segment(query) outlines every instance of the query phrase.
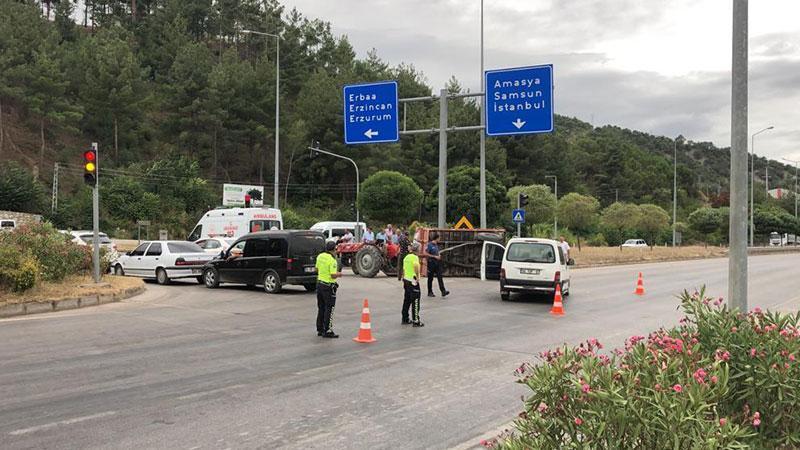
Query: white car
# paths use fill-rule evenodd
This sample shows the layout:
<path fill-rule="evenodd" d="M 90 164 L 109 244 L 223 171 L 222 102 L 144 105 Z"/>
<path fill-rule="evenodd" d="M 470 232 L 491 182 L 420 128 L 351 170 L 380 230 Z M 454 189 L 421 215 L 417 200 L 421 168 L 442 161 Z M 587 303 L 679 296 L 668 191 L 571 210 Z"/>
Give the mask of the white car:
<path fill-rule="evenodd" d="M 148 241 L 141 244 L 134 250 L 118 258 L 112 265 L 115 275 L 122 275 L 137 276 L 145 278 L 154 278 L 160 284 L 168 284 L 172 279 L 185 278 L 195 278 L 199 283 L 203 283 L 202 274 L 204 264 L 214 258 L 211 254 L 205 253 L 203 249 L 193 242 L 181 241 Z"/>
<path fill-rule="evenodd" d="M 567 297 L 570 293 L 571 279 L 569 266 L 574 265 L 574 261 L 566 259 L 561 247 L 557 241 L 546 239 L 520 238 L 513 238 L 507 244 L 503 253 L 500 268 L 500 291 L 502 300 L 509 300 L 511 292 L 543 293 L 554 294 L 557 285 L 560 285 L 562 294 Z M 486 243 L 487 246 L 500 246 L 495 243 Z"/>
<path fill-rule="evenodd" d="M 94 236 L 92 230 L 62 230 L 61 232 L 72 238 L 71 242 L 81 246 L 88 246 L 92 245 Z M 116 252 L 117 250 L 116 244 L 114 244 L 107 234 L 101 232 L 98 234 L 100 246 L 110 252 Z"/>
<path fill-rule="evenodd" d="M 628 248 L 643 248 L 648 247 L 648 245 L 645 240 L 639 239 L 629 239 L 624 242 L 621 246 L 621 247 Z"/>
<path fill-rule="evenodd" d="M 207 253 L 215 256 L 225 251 L 234 243 L 235 239 L 211 238 L 204 239 L 200 239 L 194 242 L 203 249 Z"/>

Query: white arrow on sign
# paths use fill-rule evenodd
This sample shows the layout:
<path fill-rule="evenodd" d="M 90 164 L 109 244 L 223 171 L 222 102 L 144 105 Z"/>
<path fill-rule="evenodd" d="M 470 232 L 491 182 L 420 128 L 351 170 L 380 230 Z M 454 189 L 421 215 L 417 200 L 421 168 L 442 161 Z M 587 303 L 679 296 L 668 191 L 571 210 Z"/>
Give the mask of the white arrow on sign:
<path fill-rule="evenodd" d="M 375 136 L 376 136 L 380 135 L 378 131 L 373 131 L 370 127 L 364 134 L 367 138 L 371 139 Z"/>
<path fill-rule="evenodd" d="M 515 122 L 512 122 L 512 123 L 517 129 L 521 129 L 526 123 L 525 121 L 521 121 L 521 119 L 517 118 Z"/>

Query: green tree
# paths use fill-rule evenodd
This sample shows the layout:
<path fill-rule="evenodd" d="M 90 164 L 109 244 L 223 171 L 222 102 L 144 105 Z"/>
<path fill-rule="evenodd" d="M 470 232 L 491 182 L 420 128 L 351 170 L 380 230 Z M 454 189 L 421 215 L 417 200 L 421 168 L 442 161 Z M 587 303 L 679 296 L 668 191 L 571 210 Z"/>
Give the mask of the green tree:
<path fill-rule="evenodd" d="M 688 223 L 692 230 L 702 235 L 706 243 L 709 239 L 711 234 L 718 232 L 723 225 L 724 215 L 718 208 L 703 207 L 692 212 L 688 217 Z"/>
<path fill-rule="evenodd" d="M 625 240 L 634 237 L 636 227 L 640 219 L 642 212 L 638 205 L 621 202 L 615 202 L 604 209 L 601 214 L 600 223 L 600 227 L 605 238 L 608 244 L 615 246 L 622 244 Z"/>
<path fill-rule="evenodd" d="M 0 209 L 22 212 L 37 213 L 42 213 L 45 208 L 47 200 L 43 187 L 35 180 L 30 172 L 24 168 L 13 162 L 3 162 L 0 166 Z"/>
<path fill-rule="evenodd" d="M 422 191 L 411 178 L 398 172 L 390 171 L 379 171 L 366 179 L 361 185 L 358 203 L 359 208 L 363 213 L 366 219 L 383 223 L 407 224 L 417 216 L 423 195 Z"/>
<path fill-rule="evenodd" d="M 579 251 L 581 247 L 580 237 L 588 235 L 598 221 L 598 211 L 600 207 L 599 201 L 595 198 L 573 192 L 566 195 L 559 200 L 558 209 L 558 217 L 560 222 L 576 234 Z"/>
<path fill-rule="evenodd" d="M 528 203 L 524 209 L 526 210 L 526 221 L 532 223 L 544 223 L 552 221 L 555 210 L 555 196 L 551 191 L 550 187 L 543 185 L 530 185 L 526 186 L 515 186 L 509 189 L 507 193 L 507 197 L 511 208 L 517 208 L 518 195 L 521 193 L 528 195 Z"/>
<path fill-rule="evenodd" d="M 478 167 L 470 166 L 458 166 L 448 171 L 447 188 L 447 201 L 446 218 L 453 223 L 459 220 L 462 215 L 468 217 L 473 224 L 479 224 L 480 192 L 479 185 L 480 171 Z M 508 222 L 510 218 L 505 218 L 501 216 L 506 204 L 506 188 L 498 178 L 492 173 L 487 170 L 486 175 L 487 224 L 496 225 Z M 431 190 L 428 204 L 429 208 L 435 211 L 438 207 L 438 185 Z"/>
<path fill-rule="evenodd" d="M 666 211 L 659 206 L 651 204 L 644 204 L 639 206 L 641 214 L 635 228 L 641 233 L 644 238 L 651 246 L 655 245 L 658 236 L 668 228 L 670 223 L 670 217 Z"/>

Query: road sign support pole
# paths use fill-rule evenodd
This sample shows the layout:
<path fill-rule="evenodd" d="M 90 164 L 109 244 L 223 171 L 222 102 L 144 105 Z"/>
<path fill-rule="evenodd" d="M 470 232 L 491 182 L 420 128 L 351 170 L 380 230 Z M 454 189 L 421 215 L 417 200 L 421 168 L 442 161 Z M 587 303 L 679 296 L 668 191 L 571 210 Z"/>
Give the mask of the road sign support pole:
<path fill-rule="evenodd" d="M 485 149 L 486 137 L 484 132 L 480 133 L 480 228 L 487 229 L 486 181 L 486 147 Z M 481 78 L 482 92 L 486 92 L 484 72 L 484 1 L 481 0 L 480 11 L 480 29 L 481 35 L 480 39 L 481 43 L 480 47 Z M 486 103 L 485 96 L 480 96 L 480 106 L 481 126 L 485 126 L 485 111 Z"/>
<path fill-rule="evenodd" d="M 97 157 L 95 163 L 96 167 L 98 168 L 96 172 L 96 182 L 93 188 L 92 199 L 93 221 L 93 279 L 95 283 L 100 283 L 100 258 L 99 235 L 99 160 L 98 143 L 92 143 L 92 147 Z"/>
<path fill-rule="evenodd" d="M 747 169 L 748 79 L 748 0 L 733 0 L 732 67 L 731 167 L 731 188 L 729 229 L 730 239 L 728 296 L 729 307 L 745 312 L 748 307 L 747 297 L 748 293 L 747 228 Z"/>
<path fill-rule="evenodd" d="M 439 173 L 438 182 L 439 186 L 438 193 L 438 227 L 441 229 L 446 227 L 446 202 L 447 180 L 447 135 L 448 101 L 447 89 L 441 89 L 440 94 L 439 142 Z"/>
<path fill-rule="evenodd" d="M 519 222 L 517 222 L 517 237 L 521 237 L 521 223 Z M 520 196 L 518 193 L 517 198 L 517 210 L 521 209 Z"/>

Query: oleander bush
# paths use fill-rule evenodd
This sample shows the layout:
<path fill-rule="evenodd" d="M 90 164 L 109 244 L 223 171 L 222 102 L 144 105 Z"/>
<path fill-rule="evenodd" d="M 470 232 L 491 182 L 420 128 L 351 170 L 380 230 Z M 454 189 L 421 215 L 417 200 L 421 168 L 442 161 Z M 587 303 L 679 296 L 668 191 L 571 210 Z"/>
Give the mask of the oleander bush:
<path fill-rule="evenodd" d="M 90 248 L 77 245 L 69 241 L 69 237 L 59 232 L 49 224 L 36 224 L 18 228 L 13 231 L 0 233 L 0 288 L 9 288 L 15 291 L 24 291 L 34 286 L 38 280 L 53 281 L 60 281 L 69 275 L 88 270 L 91 265 L 91 255 Z"/>
<path fill-rule="evenodd" d="M 524 364 L 517 369 L 518 381 L 532 390 L 515 424 L 515 430 L 483 445 L 511 449 L 604 448 L 681 449 L 752 448 L 800 448 L 800 327 L 800 314 L 785 314 L 756 310 L 745 314 L 724 306 L 721 299 L 708 299 L 702 290 L 692 294 L 684 291 L 680 304 L 686 314 L 678 327 L 657 330 L 648 335 L 627 338 L 624 348 L 605 353 L 601 344 L 594 338 L 574 348 L 565 347 L 542 353 L 539 365 Z"/>

